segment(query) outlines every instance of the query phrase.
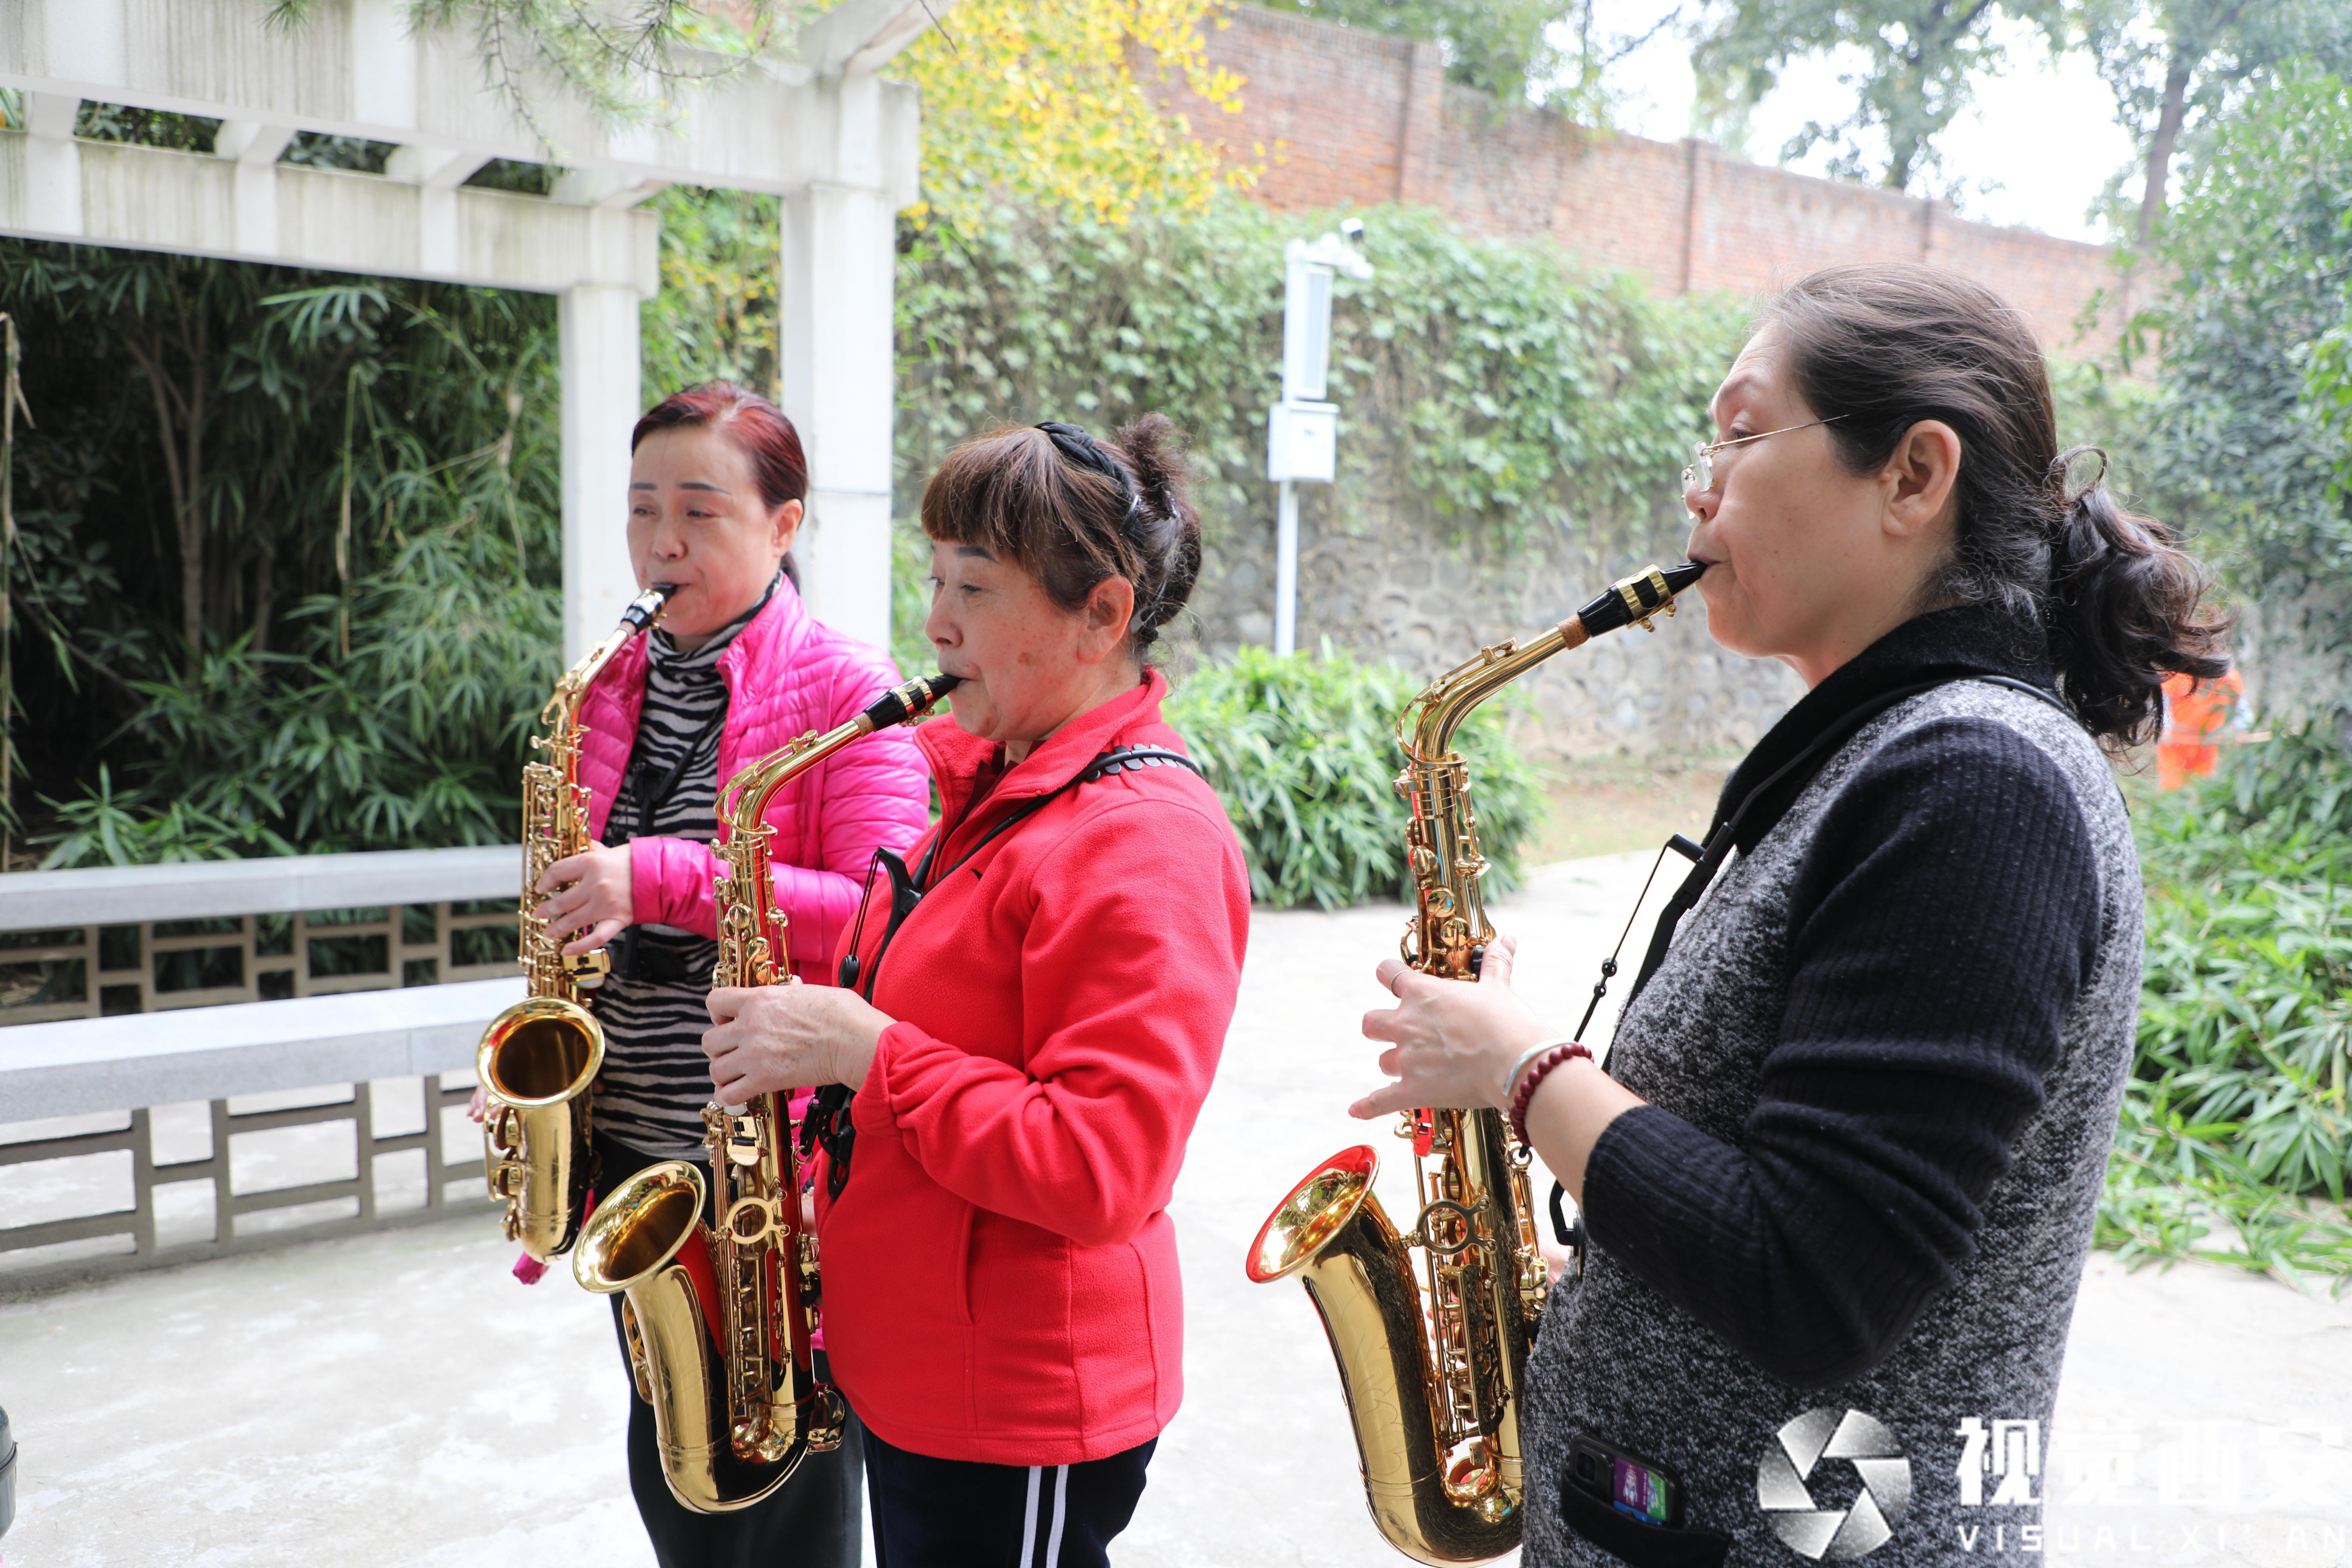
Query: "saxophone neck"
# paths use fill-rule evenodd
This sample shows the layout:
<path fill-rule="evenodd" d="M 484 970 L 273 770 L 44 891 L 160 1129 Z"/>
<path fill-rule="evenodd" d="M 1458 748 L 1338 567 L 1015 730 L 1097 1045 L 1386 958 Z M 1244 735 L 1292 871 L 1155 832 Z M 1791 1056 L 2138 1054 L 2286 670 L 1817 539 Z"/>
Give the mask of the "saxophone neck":
<path fill-rule="evenodd" d="M 579 707 L 590 685 L 623 647 L 660 623 L 668 595 L 675 591 L 673 584 L 657 584 L 631 601 L 615 627 L 577 661 L 560 679 L 541 714 L 541 725 L 568 737 L 577 727 Z"/>
<path fill-rule="evenodd" d="M 961 681 L 959 678 L 936 673 L 893 688 L 845 723 L 824 732 L 811 731 L 751 763 L 730 777 L 721 791 L 718 814 L 724 828 L 719 851 L 728 869 L 717 897 L 720 913 L 720 952 L 714 981 L 720 985 L 760 985 L 792 981 L 769 872 L 769 807 L 785 786 L 847 745 L 878 730 L 919 719 Z"/>
<path fill-rule="evenodd" d="M 1454 736 L 1471 712 L 1497 691 L 1556 655 L 1580 646 L 1594 637 L 1635 623 L 1654 631 L 1653 616 L 1674 616 L 1676 596 L 1696 582 L 1706 567 L 1701 563 L 1685 562 L 1666 570 L 1653 565 L 1616 582 L 1572 615 L 1543 632 L 1482 648 L 1476 656 L 1444 674 L 1423 689 L 1401 715 L 1396 727 L 1400 744 L 1417 762 L 1434 763 L 1450 753 Z"/>
<path fill-rule="evenodd" d="M 730 779 L 720 795 L 720 814 L 731 835 L 759 833 L 772 798 L 784 785 L 849 744 L 881 729 L 912 721 L 927 715 L 937 702 L 961 682 L 959 677 L 935 673 L 894 687 L 845 723 L 824 732 L 812 731 L 747 765 Z"/>

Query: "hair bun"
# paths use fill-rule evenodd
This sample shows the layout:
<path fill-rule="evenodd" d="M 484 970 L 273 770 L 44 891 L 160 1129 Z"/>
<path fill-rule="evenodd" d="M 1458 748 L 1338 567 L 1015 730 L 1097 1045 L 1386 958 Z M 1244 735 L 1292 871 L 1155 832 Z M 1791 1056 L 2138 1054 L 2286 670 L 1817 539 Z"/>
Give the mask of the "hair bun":
<path fill-rule="evenodd" d="M 1138 647 L 1148 647 L 1187 603 L 1198 576 L 1202 557 L 1198 513 L 1186 494 L 1192 476 L 1182 434 L 1166 415 L 1152 411 L 1118 432 L 1114 444 L 1134 476 L 1146 515 L 1136 531 L 1143 556 L 1141 574 L 1134 580 L 1137 605 L 1129 626 Z"/>

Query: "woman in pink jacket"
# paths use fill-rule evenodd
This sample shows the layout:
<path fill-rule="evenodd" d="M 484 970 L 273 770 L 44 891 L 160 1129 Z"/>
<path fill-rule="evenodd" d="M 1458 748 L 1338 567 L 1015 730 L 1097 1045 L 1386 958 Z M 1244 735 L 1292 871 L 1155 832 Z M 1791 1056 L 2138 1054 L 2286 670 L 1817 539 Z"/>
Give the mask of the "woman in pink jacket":
<path fill-rule="evenodd" d="M 722 382 L 671 395 L 641 418 L 634 433 L 628 542 L 638 584 L 674 584 L 661 626 L 614 658 L 585 699 L 582 778 L 593 794 L 592 826 L 603 847 L 555 863 L 541 885 L 551 931 L 575 934 L 566 952 L 611 945 L 614 973 L 593 996 L 607 1047 L 593 1110 L 604 1190 L 657 1160 L 704 1158 L 701 1110 L 713 1090 L 702 1043 L 717 934 L 713 895 L 717 795 L 734 772 L 799 735 L 849 721 L 899 679 L 887 655 L 814 621 L 798 595 L 789 550 L 803 519 L 807 468 L 794 427 L 771 402 Z M 832 983 L 831 954 L 846 930 L 875 849 L 904 850 L 926 826 L 928 774 L 909 731 L 894 728 L 845 750 L 782 790 L 771 808 L 777 890 L 794 969 L 812 985 Z M 691 1513 L 671 1497 L 658 1466 L 651 1407 L 633 1398 L 628 1443 L 632 1488 L 663 1568 L 856 1564 L 859 1555 L 859 1444 L 808 1458 L 790 1483 L 759 1506 L 721 1517 Z"/>

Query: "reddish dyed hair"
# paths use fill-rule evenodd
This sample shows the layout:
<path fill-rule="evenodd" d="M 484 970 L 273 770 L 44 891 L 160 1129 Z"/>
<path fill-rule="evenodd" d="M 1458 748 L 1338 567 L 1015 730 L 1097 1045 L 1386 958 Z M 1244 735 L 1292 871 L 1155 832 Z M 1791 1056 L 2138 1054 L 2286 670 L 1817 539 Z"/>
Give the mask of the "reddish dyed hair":
<path fill-rule="evenodd" d="M 769 399 L 723 379 L 706 383 L 672 394 L 646 412 L 635 425 L 631 440 L 632 454 L 653 432 L 699 426 L 724 431 L 751 459 L 764 507 L 772 511 L 787 501 L 806 500 L 807 465 L 800 437 L 789 418 Z"/>

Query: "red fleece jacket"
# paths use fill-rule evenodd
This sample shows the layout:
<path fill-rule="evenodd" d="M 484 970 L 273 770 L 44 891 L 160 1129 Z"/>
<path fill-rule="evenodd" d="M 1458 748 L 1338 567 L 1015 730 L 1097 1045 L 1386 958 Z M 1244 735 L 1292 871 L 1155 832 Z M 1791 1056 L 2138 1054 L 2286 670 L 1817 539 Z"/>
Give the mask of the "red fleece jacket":
<path fill-rule="evenodd" d="M 939 784 L 945 835 L 929 889 L 891 943 L 873 998 L 893 1022 L 853 1103 L 856 1137 L 843 1194 L 818 1211 L 827 1347 L 835 1377 L 861 1417 L 890 1444 L 936 1458 L 1016 1465 L 1059 1465 L 1109 1457 L 1159 1435 L 1181 1400 L 1181 1300 L 1174 1232 L 1164 1210 L 1234 1013 L 1246 937 L 1250 890 L 1239 845 L 1214 793 L 1187 768 L 1139 768 L 1074 788 L 960 865 L 969 848 L 1022 802 L 1050 793 L 1113 745 L 1182 746 L 1159 716 L 1166 682 L 1156 671 L 1133 692 L 1076 719 L 972 802 L 975 782 L 996 751 L 942 718 L 916 731 Z M 888 910 L 886 881 L 866 918 L 860 962 L 871 966 Z"/>

